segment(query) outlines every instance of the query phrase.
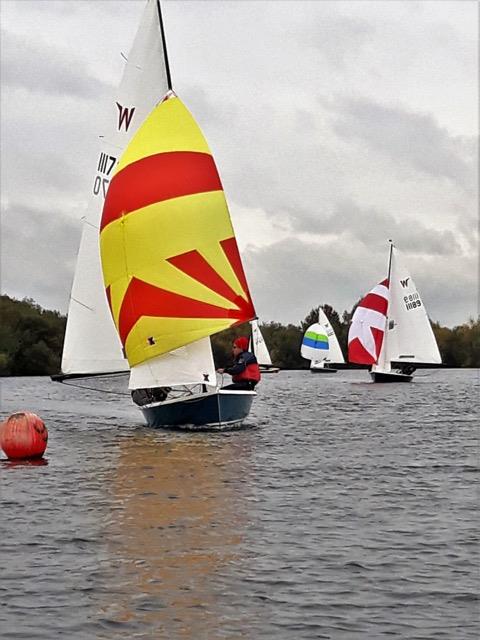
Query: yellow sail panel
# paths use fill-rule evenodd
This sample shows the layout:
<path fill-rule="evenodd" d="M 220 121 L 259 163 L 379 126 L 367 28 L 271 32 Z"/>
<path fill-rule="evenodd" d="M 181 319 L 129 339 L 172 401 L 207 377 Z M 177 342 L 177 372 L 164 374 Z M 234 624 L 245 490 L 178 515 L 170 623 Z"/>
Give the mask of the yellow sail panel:
<path fill-rule="evenodd" d="M 212 334 L 212 325 L 215 333 L 228 328 L 234 324 L 235 320 L 218 320 L 213 324 L 211 319 L 191 319 L 165 318 L 161 319 L 143 316 L 138 321 L 129 334 L 124 348 L 129 355 L 129 361 L 132 367 L 144 361 L 166 353 Z M 158 337 L 158 342 L 155 341 L 145 344 L 144 336 L 152 334 L 156 333 Z"/>
<path fill-rule="evenodd" d="M 157 203 L 113 222 L 104 229 L 100 238 L 105 284 L 113 287 L 119 281 L 124 281 L 122 297 L 129 283 L 130 274 L 156 285 L 184 294 L 187 286 L 192 289 L 188 294 L 214 304 L 225 304 L 226 300 L 194 279 L 188 277 L 169 262 L 170 257 L 187 253 L 194 247 L 238 295 L 242 295 L 242 286 L 235 274 L 218 240 L 234 236 L 229 216 L 225 215 L 226 205 L 223 191 L 192 195 Z M 168 242 L 159 242 L 159 237 L 168 238 Z M 129 274 L 125 270 L 125 263 L 129 265 Z"/>
<path fill-rule="evenodd" d="M 115 173 L 119 173 L 124 167 L 144 158 L 158 154 L 179 151 L 197 152 L 212 155 L 207 142 L 198 126 L 188 110 L 179 98 L 173 97 L 159 104 L 152 112 L 147 120 L 148 126 L 142 126 L 130 143 L 118 163 Z"/>
<path fill-rule="evenodd" d="M 100 245 L 105 284 L 114 320 L 130 364 L 134 365 L 249 319 L 255 315 L 233 231 L 220 179 L 206 142 L 191 115 L 176 97 L 159 104 L 135 135 L 120 161 L 120 167 L 109 187 L 102 217 Z"/>

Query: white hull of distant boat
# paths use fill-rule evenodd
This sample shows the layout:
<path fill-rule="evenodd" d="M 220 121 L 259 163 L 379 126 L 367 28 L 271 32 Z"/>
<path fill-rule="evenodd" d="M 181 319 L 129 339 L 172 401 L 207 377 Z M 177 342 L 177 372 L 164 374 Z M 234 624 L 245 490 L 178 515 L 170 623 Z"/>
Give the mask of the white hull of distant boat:
<path fill-rule="evenodd" d="M 281 370 L 280 369 L 279 367 L 269 367 L 262 365 L 259 366 L 259 367 L 262 375 L 267 374 L 272 374 L 277 373 Z"/>
<path fill-rule="evenodd" d="M 327 365 L 323 365 L 325 366 L 311 366 L 310 371 L 312 373 L 329 374 L 337 373 L 338 370 L 334 368 Z"/>

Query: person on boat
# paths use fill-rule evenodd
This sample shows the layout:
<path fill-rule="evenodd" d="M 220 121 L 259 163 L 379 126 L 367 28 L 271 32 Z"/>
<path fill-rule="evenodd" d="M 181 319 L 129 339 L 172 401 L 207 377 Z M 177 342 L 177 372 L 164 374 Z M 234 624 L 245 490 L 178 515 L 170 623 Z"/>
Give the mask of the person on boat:
<path fill-rule="evenodd" d="M 232 382 L 233 383 L 221 388 L 226 389 L 253 390 L 261 378 L 260 370 L 255 355 L 248 351 L 248 337 L 240 336 L 233 341 L 232 349 L 234 361 L 232 365 L 226 368 L 222 368 L 217 370 L 220 374 L 226 373 L 232 376 Z"/>
<path fill-rule="evenodd" d="M 144 388 L 134 389 L 131 393 L 133 402 L 139 406 L 141 406 L 155 402 L 164 401 L 167 397 L 172 388 L 168 387 L 157 387 L 155 388 Z"/>

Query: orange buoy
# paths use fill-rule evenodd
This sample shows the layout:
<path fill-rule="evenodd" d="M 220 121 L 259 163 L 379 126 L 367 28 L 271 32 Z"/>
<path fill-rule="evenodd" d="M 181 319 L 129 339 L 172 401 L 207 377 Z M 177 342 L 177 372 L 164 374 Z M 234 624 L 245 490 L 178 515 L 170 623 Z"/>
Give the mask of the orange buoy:
<path fill-rule="evenodd" d="M 46 449 L 48 437 L 48 432 L 42 420 L 35 414 L 27 412 L 13 414 L 0 425 L 0 446 L 9 459 L 24 459 L 41 457 Z"/>

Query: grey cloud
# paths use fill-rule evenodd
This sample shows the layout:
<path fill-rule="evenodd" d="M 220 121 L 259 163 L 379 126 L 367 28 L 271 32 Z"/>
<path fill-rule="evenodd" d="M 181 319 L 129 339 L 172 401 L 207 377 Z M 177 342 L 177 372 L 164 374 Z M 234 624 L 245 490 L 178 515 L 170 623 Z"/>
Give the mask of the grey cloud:
<path fill-rule="evenodd" d="M 55 309 L 66 312 L 80 238 L 81 230 L 80 220 L 75 222 L 64 216 L 61 212 L 53 210 L 49 211 L 13 204 L 2 209 L 2 264 L 1 277 L 2 291 L 14 297 L 22 298 L 26 295 L 33 298 L 44 308 Z"/>
<path fill-rule="evenodd" d="M 298 230 L 321 235 L 339 234 L 355 238 L 371 249 L 380 249 L 391 238 L 397 245 L 412 254 L 433 255 L 444 255 L 461 254 L 461 249 L 453 233 L 448 230 L 438 230 L 426 226 L 420 219 L 420 215 L 416 217 L 405 217 L 399 220 L 387 212 L 381 212 L 373 208 L 362 208 L 352 201 L 344 201 L 336 205 L 334 211 L 329 215 L 318 216 L 306 211 L 300 213 L 291 211 L 290 216 Z"/>
<path fill-rule="evenodd" d="M 343 65 L 350 56 L 357 58 L 361 48 L 368 44 L 369 40 L 374 36 L 375 30 L 373 26 L 362 19 L 345 15 L 329 16 L 322 15 L 314 20 L 297 38 L 299 43 L 306 44 L 316 49 L 319 54 L 332 66 Z"/>
<path fill-rule="evenodd" d="M 460 139 L 450 136 L 446 130 L 438 126 L 433 116 L 429 114 L 413 113 L 399 107 L 385 106 L 366 99 L 345 99 L 335 101 L 334 128 L 338 136 L 344 139 L 359 139 L 391 159 L 395 165 L 402 164 L 415 170 L 437 178 L 446 178 L 467 190 L 471 190 L 474 173 L 474 165 L 469 163 L 472 159 L 468 144 Z"/>
<path fill-rule="evenodd" d="M 38 93 L 59 96 L 69 95 L 79 98 L 91 98 L 100 96 L 109 86 L 90 75 L 82 62 L 70 51 L 62 51 L 39 40 L 27 42 L 22 38 L 2 29 L 1 36 L 1 68 L 2 86 L 7 87 L 20 87 L 32 94 Z"/>
<path fill-rule="evenodd" d="M 257 312 L 263 321 L 272 320 L 297 323 L 304 318 L 310 309 L 320 304 L 329 303 L 338 311 L 350 310 L 363 294 L 387 274 L 388 248 L 386 243 L 381 249 L 370 249 L 360 243 L 340 237 L 322 245 L 293 238 L 261 249 L 251 249 L 244 254 L 245 265 Z M 477 315 L 476 259 L 472 256 L 437 256 L 433 258 L 416 257 L 404 251 L 406 262 L 424 301 L 430 317 L 450 326 L 464 323 L 467 317 Z"/>

